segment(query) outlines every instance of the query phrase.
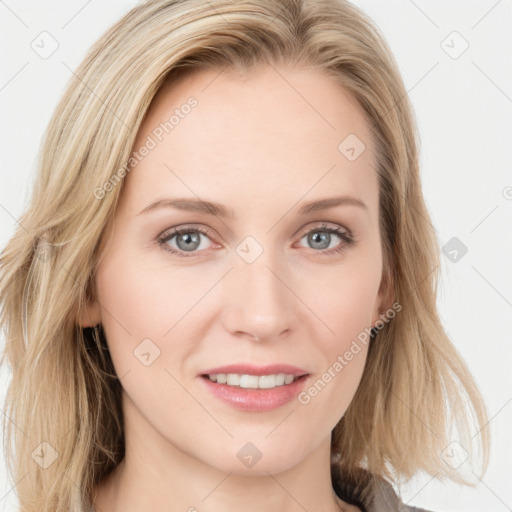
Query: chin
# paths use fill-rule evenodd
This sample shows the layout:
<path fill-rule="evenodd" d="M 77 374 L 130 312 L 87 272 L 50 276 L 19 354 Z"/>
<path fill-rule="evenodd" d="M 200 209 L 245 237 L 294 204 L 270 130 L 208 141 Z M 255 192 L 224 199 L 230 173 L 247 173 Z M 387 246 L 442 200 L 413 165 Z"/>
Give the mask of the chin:
<path fill-rule="evenodd" d="M 267 432 L 256 438 L 256 436 L 244 436 L 244 441 L 235 441 L 231 443 L 229 447 L 225 446 L 221 447 L 221 454 L 206 463 L 224 472 L 244 476 L 253 476 L 260 475 L 265 476 L 269 473 L 276 474 L 286 471 L 300 463 L 302 454 L 297 448 L 297 444 L 294 443 L 284 446 L 280 439 L 276 438 L 275 440 L 263 439 Z M 255 441 L 247 441 L 252 438 Z"/>

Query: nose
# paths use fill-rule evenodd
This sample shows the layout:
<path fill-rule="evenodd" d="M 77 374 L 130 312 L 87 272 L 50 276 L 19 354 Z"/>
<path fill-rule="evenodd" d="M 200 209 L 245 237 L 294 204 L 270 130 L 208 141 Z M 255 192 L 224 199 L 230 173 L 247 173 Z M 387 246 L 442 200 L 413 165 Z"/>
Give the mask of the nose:
<path fill-rule="evenodd" d="M 226 295 L 222 312 L 224 328 L 234 336 L 263 341 L 283 338 L 291 333 L 294 328 L 294 309 L 298 301 L 287 282 L 291 279 L 288 273 L 282 269 L 270 255 L 270 251 L 264 251 L 254 262 L 249 263 L 240 258 L 235 263 L 233 270 L 229 273 L 224 291 Z"/>

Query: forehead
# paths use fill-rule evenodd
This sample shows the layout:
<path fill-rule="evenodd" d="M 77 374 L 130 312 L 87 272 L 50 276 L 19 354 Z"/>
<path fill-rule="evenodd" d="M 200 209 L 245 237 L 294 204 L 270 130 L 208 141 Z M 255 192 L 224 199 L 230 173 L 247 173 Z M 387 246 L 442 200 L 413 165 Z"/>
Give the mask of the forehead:
<path fill-rule="evenodd" d="M 356 195 L 373 204 L 378 194 L 373 145 L 368 125 L 362 110 L 354 98 L 325 74 L 318 70 L 260 65 L 243 74 L 232 70 L 210 70 L 196 71 L 166 83 L 155 97 L 139 130 L 134 147 L 135 152 L 144 146 L 151 147 L 127 175 L 122 201 L 135 209 L 160 196 L 197 196 L 203 199 L 215 198 L 236 208 L 265 208 L 268 202 L 277 199 L 284 204 L 294 204 L 304 195 L 317 196 L 336 192 Z"/>

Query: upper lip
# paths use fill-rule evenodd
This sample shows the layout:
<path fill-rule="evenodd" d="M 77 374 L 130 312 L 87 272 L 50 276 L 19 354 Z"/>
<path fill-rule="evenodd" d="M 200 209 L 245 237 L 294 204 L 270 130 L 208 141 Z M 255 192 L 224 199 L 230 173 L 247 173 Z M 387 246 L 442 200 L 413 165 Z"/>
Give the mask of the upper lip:
<path fill-rule="evenodd" d="M 282 373 L 290 374 L 298 377 L 309 374 L 306 370 L 287 364 L 275 364 L 264 366 L 258 366 L 247 364 L 232 364 L 229 365 L 208 369 L 202 372 L 201 375 L 224 374 L 244 374 L 261 376 L 262 375 L 270 375 Z"/>

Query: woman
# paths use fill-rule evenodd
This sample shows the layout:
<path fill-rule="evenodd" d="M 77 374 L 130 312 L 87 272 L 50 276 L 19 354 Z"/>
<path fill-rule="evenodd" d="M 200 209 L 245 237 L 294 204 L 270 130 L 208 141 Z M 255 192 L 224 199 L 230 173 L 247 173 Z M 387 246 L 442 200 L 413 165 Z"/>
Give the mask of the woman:
<path fill-rule="evenodd" d="M 151 0 L 129 12 L 96 43 L 70 83 L 48 127 L 32 202 L 1 257 L 0 291 L 7 344 L 4 356 L 14 372 L 7 399 L 7 452 L 22 511 L 249 510 L 408 511 L 393 486 L 421 471 L 466 482 L 446 460 L 446 450 L 455 445 L 472 454 L 470 426 L 473 415 L 480 430 L 487 423 L 485 407 L 470 374 L 443 329 L 436 308 L 438 246 L 422 195 L 413 115 L 396 65 L 379 31 L 357 8 L 342 0 L 308 1 Z M 480 436 L 485 471 L 489 442 L 484 428 Z M 461 437 L 452 438 L 454 425 Z"/>

